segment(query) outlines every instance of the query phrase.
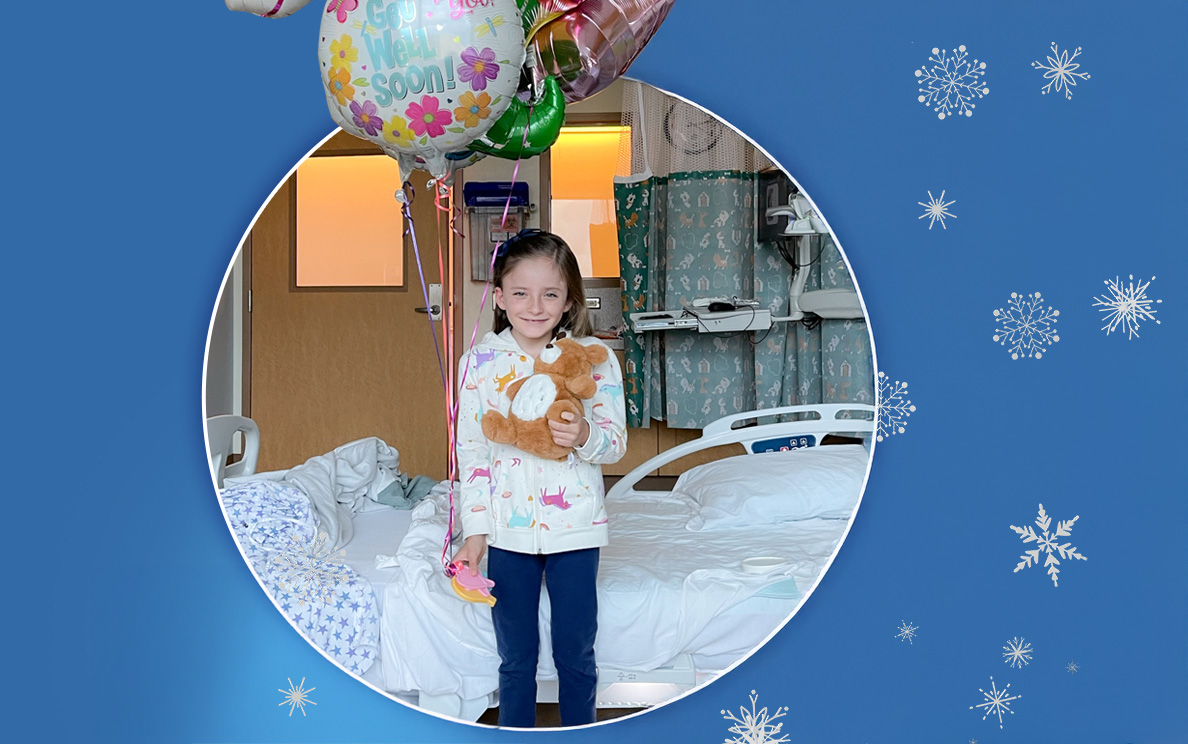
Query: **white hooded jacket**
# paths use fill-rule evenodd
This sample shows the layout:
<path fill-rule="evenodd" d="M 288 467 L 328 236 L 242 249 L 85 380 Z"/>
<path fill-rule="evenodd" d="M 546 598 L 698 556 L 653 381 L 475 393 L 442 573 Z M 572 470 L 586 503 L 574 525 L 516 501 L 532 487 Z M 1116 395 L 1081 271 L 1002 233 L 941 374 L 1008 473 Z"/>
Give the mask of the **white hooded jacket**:
<path fill-rule="evenodd" d="M 592 368 L 597 390 L 592 399 L 583 401 L 590 438 L 566 460 L 545 460 L 513 446 L 491 442 L 484 437 L 480 421 L 485 412 L 494 408 L 507 416 L 511 403 L 505 392 L 512 381 L 533 374 L 534 359 L 521 349 L 508 328 L 499 334 L 489 333 L 462 358 L 459 368 L 457 450 L 460 484 L 460 518 L 464 537 L 486 534 L 488 545 L 515 552 L 545 554 L 602 546 L 608 543 L 607 516 L 604 504 L 604 489 L 600 465 L 617 462 L 626 451 L 625 400 L 621 371 L 615 353 L 608 349 L 608 361 Z M 602 344 L 597 338 L 574 338 L 583 345 Z"/>

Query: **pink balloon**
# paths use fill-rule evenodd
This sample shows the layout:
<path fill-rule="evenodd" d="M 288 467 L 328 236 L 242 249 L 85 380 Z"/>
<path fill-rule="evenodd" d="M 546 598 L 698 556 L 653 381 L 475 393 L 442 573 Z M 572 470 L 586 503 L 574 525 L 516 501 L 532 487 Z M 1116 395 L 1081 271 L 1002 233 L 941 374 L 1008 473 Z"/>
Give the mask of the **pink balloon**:
<path fill-rule="evenodd" d="M 533 79 L 538 88 L 546 76 L 555 76 L 560 83 L 566 101 L 571 102 L 584 99 L 603 89 L 624 73 L 658 28 L 672 6 L 673 0 L 540 0 L 541 14 L 557 16 L 539 26 L 529 45 L 529 54 L 534 55 L 536 64 L 532 68 Z"/>

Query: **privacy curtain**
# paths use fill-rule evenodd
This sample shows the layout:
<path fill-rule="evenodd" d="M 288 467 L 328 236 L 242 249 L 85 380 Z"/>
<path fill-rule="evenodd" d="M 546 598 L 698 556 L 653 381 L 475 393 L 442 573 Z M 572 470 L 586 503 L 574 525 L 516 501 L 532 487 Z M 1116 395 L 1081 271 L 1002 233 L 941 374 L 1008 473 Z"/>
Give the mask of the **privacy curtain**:
<path fill-rule="evenodd" d="M 681 330 L 633 334 L 628 320 L 631 312 L 678 309 L 702 296 L 753 297 L 775 317 L 789 316 L 789 289 L 793 271 L 773 244 L 754 241 L 755 197 L 754 174 L 721 171 L 677 174 L 615 184 L 624 301 L 626 380 L 629 427 L 648 427 L 650 419 L 663 420 L 669 427 L 699 429 L 726 414 L 786 405 L 839 402 L 874 404 L 872 357 L 866 323 L 859 319 L 831 319 L 777 323 L 766 333 L 723 334 Z M 804 290 L 853 288 L 853 282 L 830 236 L 808 237 L 813 258 Z"/>
<path fill-rule="evenodd" d="M 773 164 L 733 130 L 704 111 L 633 81 L 624 88 L 622 124 L 630 127 L 630 137 L 622 140 L 615 194 L 623 294 L 625 373 L 629 427 L 647 427 L 652 419 L 674 428 L 698 429 L 727 414 L 786 405 L 829 402 L 874 403 L 874 384 L 869 337 L 863 320 L 822 320 L 776 323 L 768 332 L 728 334 L 684 330 L 632 333 L 629 315 L 639 311 L 678 310 L 695 299 L 718 296 L 756 299 L 776 317 L 790 315 L 789 292 L 792 269 L 773 243 L 757 242 L 758 172 Z M 813 236 L 806 289 L 854 288 L 839 251 L 828 236 Z"/>

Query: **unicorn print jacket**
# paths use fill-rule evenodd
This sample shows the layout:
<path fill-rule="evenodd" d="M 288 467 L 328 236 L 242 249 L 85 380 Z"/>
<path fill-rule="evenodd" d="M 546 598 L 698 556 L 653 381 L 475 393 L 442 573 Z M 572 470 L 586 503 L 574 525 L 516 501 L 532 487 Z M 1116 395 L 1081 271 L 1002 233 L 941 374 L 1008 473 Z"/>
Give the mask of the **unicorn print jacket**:
<path fill-rule="evenodd" d="M 545 460 L 512 446 L 491 442 L 483 436 L 480 421 L 485 412 L 496 409 L 507 416 L 511 405 L 505 391 L 512 381 L 533 374 L 534 359 L 522 350 L 508 329 L 499 334 L 490 333 L 461 359 L 459 370 L 457 449 L 460 483 L 460 517 L 464 538 L 485 533 L 489 545 L 514 552 L 547 554 L 607 545 L 608 535 L 601 465 L 617 462 L 626 450 L 625 401 L 621 371 L 615 354 L 610 350 L 607 362 L 594 366 L 592 373 L 598 389 L 592 399 L 583 401 L 590 434 L 586 443 L 573 451 L 567 460 Z M 602 343 L 594 338 L 576 338 L 583 345 Z"/>

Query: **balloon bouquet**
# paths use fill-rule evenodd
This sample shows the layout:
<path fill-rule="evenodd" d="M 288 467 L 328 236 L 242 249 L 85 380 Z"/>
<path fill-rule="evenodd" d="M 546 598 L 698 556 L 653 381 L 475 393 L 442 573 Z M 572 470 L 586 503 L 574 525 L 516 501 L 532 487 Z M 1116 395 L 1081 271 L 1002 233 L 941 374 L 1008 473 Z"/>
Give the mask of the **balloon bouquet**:
<path fill-rule="evenodd" d="M 488 155 L 514 160 L 540 154 L 554 143 L 563 123 L 566 103 L 582 100 L 605 88 L 627 69 L 666 16 L 674 0 L 324 0 L 318 55 L 331 118 L 345 131 L 376 144 L 398 161 L 404 174 L 420 168 L 447 184 L 453 172 Z M 275 19 L 298 12 L 310 0 L 225 0 L 228 8 Z"/>
<path fill-rule="evenodd" d="M 398 162 L 405 177 L 416 169 L 427 171 L 438 184 L 438 205 L 455 171 L 488 156 L 517 160 L 541 154 L 555 142 L 564 121 L 566 103 L 582 100 L 604 89 L 625 72 L 665 18 L 674 0 L 324 0 L 318 52 L 322 80 L 331 117 L 346 132 L 374 143 Z M 445 558 L 453 528 L 452 491 L 451 518 L 441 561 L 459 598 L 492 604 L 489 579 L 465 571 Z M 228 9 L 279 19 L 297 12 L 311 0 L 225 0 Z M 412 188 L 407 183 L 397 194 L 410 227 Z M 438 350 L 447 400 L 452 391 Z M 450 414 L 451 452 L 457 412 L 455 405 Z M 419 269 L 420 259 L 414 232 L 410 233 Z"/>

